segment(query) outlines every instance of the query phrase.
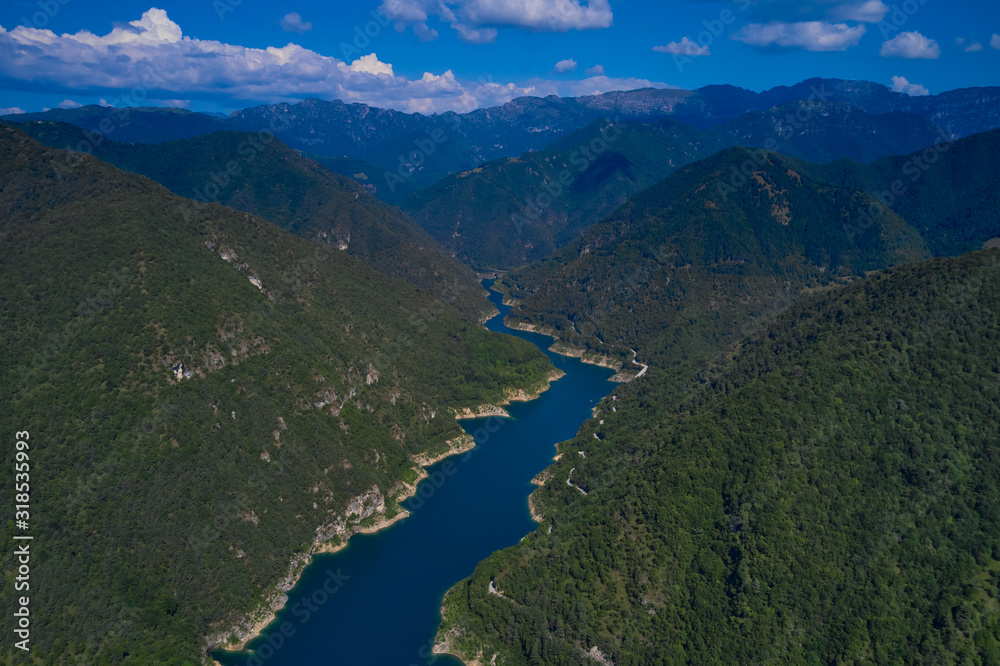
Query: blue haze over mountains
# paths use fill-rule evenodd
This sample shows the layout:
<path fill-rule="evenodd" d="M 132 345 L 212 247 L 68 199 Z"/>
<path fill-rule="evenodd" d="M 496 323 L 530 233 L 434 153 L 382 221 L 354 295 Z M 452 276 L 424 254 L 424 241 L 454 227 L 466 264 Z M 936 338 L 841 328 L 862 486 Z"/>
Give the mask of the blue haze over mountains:
<path fill-rule="evenodd" d="M 672 89 L 645 89 L 572 98 L 548 97 L 521 97 L 502 105 L 460 114 L 450 112 L 428 116 L 372 107 L 365 104 L 309 99 L 294 105 L 285 103 L 259 106 L 236 111 L 227 118 L 175 109 L 151 109 L 130 113 L 124 122 L 116 122 L 111 138 L 120 142 L 152 143 L 187 138 L 217 130 L 261 131 L 281 117 L 288 125 L 275 134 L 290 147 L 320 156 L 358 158 L 394 172 L 399 168 L 399 156 L 414 151 L 414 141 L 427 138 L 438 129 L 447 136 L 440 156 L 412 173 L 415 183 L 429 185 L 451 172 L 472 168 L 483 162 L 538 149 L 601 118 L 646 122 L 668 117 L 706 130 L 752 112 L 761 112 L 799 100 L 810 99 L 850 105 L 870 114 L 904 113 L 919 116 L 957 138 L 1000 127 L 1000 87 L 965 88 L 927 96 L 908 96 L 876 83 L 833 79 L 810 79 L 792 86 L 777 87 L 760 93 L 729 85 L 711 85 L 692 91 Z M 110 107 L 88 106 L 3 117 L 6 121 L 58 120 L 98 132 L 102 120 L 116 115 Z"/>

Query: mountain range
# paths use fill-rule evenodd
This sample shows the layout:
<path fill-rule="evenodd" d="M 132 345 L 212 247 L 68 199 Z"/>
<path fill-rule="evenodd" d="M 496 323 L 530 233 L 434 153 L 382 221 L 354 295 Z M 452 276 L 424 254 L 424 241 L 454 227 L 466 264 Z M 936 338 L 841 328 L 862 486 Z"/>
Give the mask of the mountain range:
<path fill-rule="evenodd" d="M 233 112 L 228 119 L 173 109 L 118 110 L 92 106 L 2 117 L 6 121 L 59 120 L 106 134 L 119 142 L 157 142 L 191 137 L 217 128 L 251 132 L 272 131 L 293 149 L 330 157 L 351 157 L 374 163 L 382 172 L 365 174 L 381 196 L 394 203 L 421 186 L 431 185 L 449 173 L 471 169 L 484 162 L 543 148 L 568 133 L 604 118 L 625 122 L 651 122 L 667 116 L 705 130 L 751 112 L 763 111 L 799 100 L 809 100 L 849 104 L 873 115 L 898 112 L 920 115 L 956 138 L 1000 127 L 1000 88 L 970 88 L 919 97 L 898 93 L 877 83 L 816 78 L 758 93 L 729 85 L 713 85 L 690 91 L 675 89 L 644 89 L 571 98 L 547 97 L 521 97 L 501 105 L 460 114 L 451 112 L 429 116 L 373 107 L 363 104 L 311 99 L 295 104 L 263 105 Z"/>
<path fill-rule="evenodd" d="M 981 248 L 984 243 L 1000 235 L 1000 217 L 990 175 L 1000 132 L 994 131 L 942 145 L 931 153 L 940 168 L 925 172 L 929 177 L 912 180 L 902 166 L 915 164 L 925 151 L 864 165 L 846 161 L 821 166 L 775 154 L 732 147 L 682 169 L 633 198 L 614 213 L 586 229 L 578 239 L 543 260 L 509 273 L 501 283 L 515 306 L 509 317 L 512 323 L 547 332 L 580 351 L 624 360 L 635 349 L 652 363 L 668 366 L 713 353 L 744 333 L 749 323 L 781 308 L 804 293 L 863 277 L 867 272 L 926 257 L 953 255 Z M 881 197 L 905 177 L 906 190 L 886 207 Z"/>
<path fill-rule="evenodd" d="M 448 176 L 433 186 L 417 192 L 399 204 L 447 248 L 466 263 L 477 267 L 507 269 L 538 260 L 575 239 L 585 228 L 614 211 L 631 196 L 655 184 L 680 167 L 732 146 L 764 148 L 815 162 L 849 159 L 863 162 L 920 149 L 942 139 L 942 132 L 920 115 L 898 112 L 873 115 L 845 103 L 802 100 L 764 111 L 749 113 L 704 131 L 669 117 L 649 123 L 602 121 L 568 135 L 543 150 L 526 153 L 517 158 L 503 158 Z"/>
<path fill-rule="evenodd" d="M 548 359 L 526 340 L 491 333 L 479 324 L 491 308 L 477 277 L 494 276 L 511 309 L 508 326 L 553 335 L 552 351 L 618 369 L 618 386 L 537 478 L 530 505 L 541 524 L 520 543 L 493 554 L 445 595 L 437 648 L 483 663 L 529 664 L 770 663 L 1000 663 L 1000 457 L 1000 355 L 1000 203 L 996 191 L 1000 88 L 975 88 L 915 98 L 869 82 L 814 79 L 760 93 L 722 85 L 690 91 L 648 89 L 575 98 L 525 98 L 468 113 L 427 116 L 320 99 L 255 107 L 222 118 L 179 110 L 88 107 L 6 117 L 0 127 L 0 384 L 7 425 L 31 432 L 35 526 L 45 537 L 46 556 L 31 563 L 47 592 L 35 601 L 35 656 L 47 663 L 199 663 L 217 646 L 240 644 L 277 607 L 311 556 L 397 519 L 428 462 L 472 446 L 455 415 L 537 394 L 556 376 Z"/>

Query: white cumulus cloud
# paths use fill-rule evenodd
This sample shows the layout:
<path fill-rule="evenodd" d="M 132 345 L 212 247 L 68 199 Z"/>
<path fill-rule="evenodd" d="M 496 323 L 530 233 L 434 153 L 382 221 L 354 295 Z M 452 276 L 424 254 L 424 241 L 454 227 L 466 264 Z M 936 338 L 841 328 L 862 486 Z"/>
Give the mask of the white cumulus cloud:
<path fill-rule="evenodd" d="M 391 17 L 399 31 L 410 27 L 421 40 L 437 39 L 438 33 L 426 23 L 432 16 L 447 24 L 467 43 L 485 43 L 495 41 L 498 27 L 513 27 L 539 32 L 562 32 L 608 28 L 612 25 L 613 15 L 608 0 L 589 0 L 585 5 L 582 0 L 385 0 L 379 9 L 381 14 Z"/>
<path fill-rule="evenodd" d="M 565 73 L 574 71 L 577 67 L 577 62 L 573 59 L 560 60 L 562 61 L 557 62 L 554 68 L 555 72 L 560 73 Z"/>
<path fill-rule="evenodd" d="M 934 40 L 928 38 L 916 31 L 903 32 L 892 39 L 883 43 L 879 54 L 884 57 L 895 57 L 909 59 L 937 59 L 940 55 L 940 45 Z"/>
<path fill-rule="evenodd" d="M 0 116 L 7 115 L 22 114 L 26 112 L 18 107 L 0 107 Z"/>
<path fill-rule="evenodd" d="M 308 97 L 333 98 L 408 111 L 470 110 L 484 104 L 502 103 L 518 95 L 532 94 L 527 88 L 513 84 L 484 86 L 458 81 L 450 70 L 440 74 L 426 73 L 416 80 L 394 75 L 391 66 L 370 53 L 349 63 L 290 43 L 281 47 L 253 48 L 184 36 L 181 27 L 170 19 L 163 9 L 151 8 L 136 21 L 117 23 L 111 32 L 100 36 L 87 30 L 61 35 L 49 30 L 18 26 L 8 30 L 0 26 L 0 77 L 19 82 L 29 90 L 103 96 L 114 106 L 138 106 L 176 99 L 222 99 L 236 107 L 250 103 L 294 102 Z M 469 86 L 485 92 L 482 96 L 468 93 Z"/>
<path fill-rule="evenodd" d="M 24 90 L 75 97 L 79 95 L 96 96 L 112 106 L 187 105 L 203 100 L 236 108 L 260 103 L 295 102 L 310 97 L 358 102 L 410 112 L 433 113 L 449 110 L 462 111 L 501 104 L 519 96 L 584 95 L 646 87 L 667 87 L 664 83 L 645 79 L 609 78 L 598 72 L 581 81 L 535 79 L 519 82 L 504 82 L 459 80 L 451 70 L 411 78 L 395 75 L 391 64 L 382 62 L 372 53 L 342 60 L 290 43 L 280 47 L 254 48 L 185 36 L 180 26 L 171 20 L 164 10 L 152 8 L 130 23 L 117 23 L 109 33 L 100 36 L 85 29 L 68 35 L 22 26 L 0 30 L 0 78 L 15 82 Z"/>
<path fill-rule="evenodd" d="M 892 89 L 894 92 L 901 93 L 912 96 L 925 96 L 930 94 L 928 89 L 922 85 L 910 83 L 905 77 L 899 76 L 892 76 Z"/>
<path fill-rule="evenodd" d="M 1000 34 L 993 33 L 991 39 L 990 43 L 992 48 L 1000 50 Z"/>
<path fill-rule="evenodd" d="M 706 56 L 711 55 L 708 45 L 700 46 L 685 35 L 680 42 L 671 42 L 666 45 L 653 46 L 653 50 L 659 52 L 690 56 Z"/>
<path fill-rule="evenodd" d="M 71 99 L 65 99 L 57 105 L 59 109 L 60 108 L 68 109 L 77 108 L 83 105 Z"/>
<path fill-rule="evenodd" d="M 585 73 L 588 77 L 601 76 L 605 75 L 605 69 L 603 65 L 597 64 L 592 67 L 585 70 Z"/>
<path fill-rule="evenodd" d="M 791 23 L 775 22 L 764 24 L 748 24 L 732 35 L 732 39 L 757 47 L 779 46 L 789 48 L 798 48 L 809 51 L 843 51 L 857 44 L 866 31 L 865 25 L 849 26 L 844 23 L 831 23 L 819 21 L 807 21 Z"/>
<path fill-rule="evenodd" d="M 279 22 L 282 29 L 286 32 L 305 33 L 311 31 L 313 26 L 311 22 L 304 22 L 300 14 L 296 12 L 291 12 L 282 17 Z"/>
<path fill-rule="evenodd" d="M 371 53 L 357 59 L 350 64 L 350 70 L 357 72 L 363 72 L 377 75 L 383 74 L 391 77 L 395 75 L 391 64 L 381 62 L 375 53 Z"/>
<path fill-rule="evenodd" d="M 973 42 L 964 48 L 964 52 L 979 52 L 984 48 L 980 42 Z"/>

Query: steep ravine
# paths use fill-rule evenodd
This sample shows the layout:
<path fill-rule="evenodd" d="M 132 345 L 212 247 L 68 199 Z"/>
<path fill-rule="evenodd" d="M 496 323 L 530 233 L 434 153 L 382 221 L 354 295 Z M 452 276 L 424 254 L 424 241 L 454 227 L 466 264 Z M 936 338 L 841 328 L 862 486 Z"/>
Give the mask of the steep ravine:
<path fill-rule="evenodd" d="M 401 498 L 401 511 L 391 519 L 392 528 L 347 538 L 348 527 L 336 553 L 313 551 L 281 608 L 252 627 L 258 633 L 241 652 L 215 651 L 212 656 L 223 666 L 291 665 L 306 663 L 397 664 L 458 663 L 453 657 L 433 654 L 434 638 L 440 623 L 440 607 L 445 592 L 495 551 L 514 544 L 535 528 L 528 502 L 535 476 L 552 462 L 556 443 L 572 438 L 595 406 L 615 385 L 608 380 L 614 371 L 546 351 L 556 368 L 545 391 L 514 392 L 500 405 L 483 406 L 479 412 L 457 415 L 468 436 L 452 443 L 450 457 L 417 460 L 427 469 L 410 488 L 389 493 Z M 505 328 L 502 319 L 509 311 L 495 291 L 490 297 L 502 313 L 485 324 L 489 329 L 527 339 L 544 351 L 553 343 L 549 337 Z M 387 517 L 371 522 L 371 517 L 386 516 L 375 502 L 361 502 L 369 512 L 366 532 L 389 524 Z M 510 416 L 496 415 L 501 408 Z"/>

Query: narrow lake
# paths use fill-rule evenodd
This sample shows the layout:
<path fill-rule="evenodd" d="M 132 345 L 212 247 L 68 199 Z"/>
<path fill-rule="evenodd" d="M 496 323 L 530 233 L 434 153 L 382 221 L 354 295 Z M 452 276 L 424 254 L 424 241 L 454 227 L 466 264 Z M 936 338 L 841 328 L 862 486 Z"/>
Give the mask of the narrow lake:
<path fill-rule="evenodd" d="M 501 312 L 486 324 L 488 329 L 524 338 L 539 346 L 566 375 L 537 400 L 507 406 L 511 419 L 479 419 L 460 422 L 478 444 L 471 452 L 449 458 L 428 469 L 430 477 L 422 482 L 415 497 L 403 502 L 412 515 L 379 533 L 351 537 L 348 547 L 336 553 L 317 555 L 289 595 L 289 602 L 263 634 L 249 644 L 249 652 L 217 652 L 212 656 L 224 666 L 303 666 L 307 665 L 376 666 L 460 665 L 456 658 L 432 655 L 430 651 L 440 620 L 440 605 L 445 592 L 494 551 L 513 545 L 537 527 L 529 513 L 527 498 L 534 488 L 530 480 L 553 461 L 556 443 L 572 438 L 598 401 L 616 386 L 608 380 L 613 371 L 547 352 L 551 337 L 508 329 L 502 322 L 510 308 L 502 305 L 501 294 L 490 291 L 490 299 Z M 286 638 L 278 628 L 287 621 L 294 632 Z M 324 603 L 308 608 L 307 601 L 326 598 Z"/>

